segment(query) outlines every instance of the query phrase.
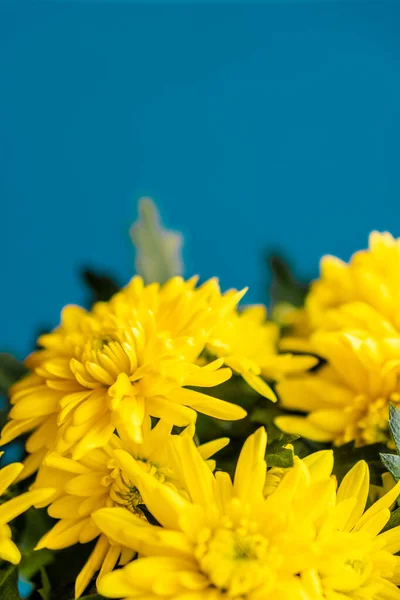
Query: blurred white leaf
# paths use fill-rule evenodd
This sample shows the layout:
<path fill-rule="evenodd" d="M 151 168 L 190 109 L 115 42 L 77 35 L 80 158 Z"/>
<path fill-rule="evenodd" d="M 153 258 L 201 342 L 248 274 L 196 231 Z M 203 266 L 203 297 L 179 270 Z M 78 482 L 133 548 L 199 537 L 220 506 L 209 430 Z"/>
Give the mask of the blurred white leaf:
<path fill-rule="evenodd" d="M 135 265 L 137 273 L 142 276 L 146 284 L 156 282 L 163 283 L 170 278 L 183 273 L 183 266 L 181 254 L 183 239 L 181 234 L 163 228 L 156 205 L 150 198 L 141 198 L 139 202 L 139 219 L 131 226 L 130 235 L 136 250 Z"/>

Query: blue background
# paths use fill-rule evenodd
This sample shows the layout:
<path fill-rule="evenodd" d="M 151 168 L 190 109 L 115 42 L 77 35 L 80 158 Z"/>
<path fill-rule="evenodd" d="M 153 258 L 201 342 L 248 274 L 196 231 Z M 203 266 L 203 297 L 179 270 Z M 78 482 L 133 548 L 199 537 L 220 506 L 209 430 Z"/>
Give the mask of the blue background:
<path fill-rule="evenodd" d="M 187 274 L 219 275 L 224 287 L 250 285 L 249 300 L 264 300 L 263 249 L 283 246 L 303 276 L 316 276 L 320 255 L 331 252 L 345 259 L 358 247 L 365 247 L 370 229 L 388 229 L 399 236 L 400 42 L 400 2 L 288 2 L 247 5 L 34 4 L 0 5 L 0 115 L 1 281 L 0 348 L 22 356 L 29 350 L 38 327 L 56 325 L 61 307 L 69 302 L 84 302 L 84 292 L 77 269 L 83 263 L 115 272 L 123 283 L 133 272 L 133 253 L 127 232 L 136 215 L 136 201 L 143 194 L 155 197 L 167 226 L 184 232 Z"/>

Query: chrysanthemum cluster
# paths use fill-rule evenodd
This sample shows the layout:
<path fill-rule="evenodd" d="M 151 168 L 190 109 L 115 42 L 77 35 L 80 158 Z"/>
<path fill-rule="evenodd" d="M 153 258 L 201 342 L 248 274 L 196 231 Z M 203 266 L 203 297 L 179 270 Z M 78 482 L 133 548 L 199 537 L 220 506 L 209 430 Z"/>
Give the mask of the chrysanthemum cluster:
<path fill-rule="evenodd" d="M 319 370 L 278 384 L 278 393 L 283 406 L 288 409 L 305 412 L 306 416 L 281 416 L 276 423 L 284 431 L 297 433 L 315 441 L 332 442 L 337 445 L 352 441 L 361 446 L 377 442 L 390 443 L 388 424 L 388 408 L 390 403 L 396 405 L 400 403 L 400 261 L 400 242 L 387 233 L 372 232 L 370 236 L 368 250 L 356 252 L 348 264 L 328 255 L 321 260 L 321 277 L 312 284 L 303 308 L 287 313 L 287 323 L 292 325 L 291 333 L 282 343 L 282 348 L 312 352 L 324 359 L 324 365 Z"/>
<path fill-rule="evenodd" d="M 364 512 L 369 490 L 369 473 L 367 465 L 361 460 L 346 476 L 338 488 L 331 474 L 333 463 L 332 451 L 322 451 L 309 456 L 306 460 L 295 459 L 294 466 L 284 473 L 278 485 L 265 494 L 267 467 L 264 459 L 267 440 L 265 430 L 261 428 L 246 440 L 238 461 L 233 482 L 227 473 L 221 471 L 213 475 L 199 455 L 190 437 L 175 437 L 173 447 L 187 492 L 186 497 L 161 483 L 120 452 L 116 452 L 116 461 L 130 470 L 138 485 L 146 505 L 158 521 L 159 525 L 144 523 L 138 516 L 120 508 L 104 508 L 94 513 L 93 519 L 101 531 L 113 542 L 124 545 L 139 553 L 140 558 L 103 578 L 99 584 L 99 592 L 110 598 L 182 599 L 198 600 L 202 599 L 295 600 L 400 599 L 400 557 L 394 555 L 400 548 L 400 526 L 380 534 L 390 516 L 389 507 L 399 494 L 400 483 Z"/>
<path fill-rule="evenodd" d="M 26 361 L 29 372 L 10 389 L 11 410 L 0 440 L 3 446 L 22 436 L 26 452 L 24 463 L 15 463 L 0 470 L 0 558 L 16 564 L 21 557 L 8 523 L 30 507 L 44 508 L 53 520 L 39 540 L 35 550 L 61 551 L 77 544 L 92 544 L 74 582 L 77 599 L 95 582 L 103 597 L 146 600 L 400 600 L 400 526 L 390 513 L 400 493 L 400 483 L 385 475 L 384 486 L 370 486 L 369 466 L 361 459 L 339 481 L 334 473 L 334 452 L 328 445 L 389 443 L 388 404 L 400 403 L 400 244 L 387 234 L 373 233 L 368 251 L 357 253 L 348 265 L 330 257 L 323 260 L 321 278 L 312 285 L 303 308 L 288 313 L 289 334 L 280 340 L 280 326 L 268 319 L 265 306 L 237 307 L 246 290 L 222 292 L 215 278 L 197 286 L 197 279 L 172 278 L 164 284 L 145 285 L 139 275 L 106 302 L 98 302 L 88 311 L 72 305 L 63 309 L 60 326 L 38 339 L 39 348 Z M 276 400 L 283 414 L 274 420 L 281 430 L 325 444 L 325 449 L 297 456 L 291 443 L 296 436 L 277 437 L 268 410 Z M 255 422 L 273 427 L 272 464 L 268 464 L 267 431 Z M 4 492 L 17 479 L 23 491 Z M 230 461 L 218 458 L 230 447 Z"/>
<path fill-rule="evenodd" d="M 277 327 L 266 321 L 266 310 L 259 306 L 238 313 L 237 304 L 245 292 L 229 291 L 223 294 L 216 280 L 211 280 L 198 287 L 196 278 L 186 281 L 177 276 L 161 286 L 157 284 L 145 285 L 140 277 L 136 277 L 108 302 L 98 302 L 90 312 L 76 306 L 68 306 L 63 311 L 60 325 L 52 333 L 41 336 L 38 342 L 41 348 L 28 357 L 26 364 L 31 372 L 11 389 L 11 408 L 8 421 L 1 434 L 1 444 L 6 444 L 27 433 L 25 466 L 14 466 L 15 477 L 26 478 L 36 473 L 31 494 L 36 504 L 46 506 L 49 488 L 55 489 L 48 513 L 59 522 L 41 540 L 39 546 L 57 549 L 98 539 L 93 554 L 77 580 L 77 595 L 81 594 L 96 571 L 100 569 L 100 576 L 112 569 L 118 561 L 123 565 L 132 558 L 132 550 L 121 545 L 110 544 L 92 519 L 92 514 L 101 507 L 122 506 L 146 523 L 146 513 L 140 491 L 129 468 L 125 470 L 116 461 L 115 452 L 123 453 L 158 481 L 183 497 L 188 497 L 187 488 L 171 448 L 173 426 L 185 428 L 181 435 L 193 437 L 197 413 L 228 421 L 242 419 L 247 413 L 242 407 L 206 394 L 198 389 L 217 386 L 225 382 L 236 372 L 258 393 L 275 402 L 276 396 L 267 381 L 280 379 L 288 372 L 297 372 L 314 364 L 315 358 L 277 354 Z M 208 470 L 214 465 L 208 459 L 229 441 L 223 438 L 198 447 L 198 452 Z"/>
<path fill-rule="evenodd" d="M 26 443 L 27 457 L 24 475 L 28 476 L 37 470 L 48 450 L 71 454 L 73 459 L 80 459 L 92 449 L 105 447 L 114 432 L 126 432 L 137 444 L 143 441 L 143 423 L 147 415 L 173 425 L 182 427 L 195 423 L 198 412 L 220 419 L 235 420 L 243 418 L 247 412 L 239 406 L 210 396 L 193 388 L 210 388 L 227 381 L 234 372 L 240 374 L 256 391 L 275 401 L 274 393 L 263 377 L 280 379 L 283 373 L 304 369 L 316 363 L 313 357 L 296 357 L 289 354 L 277 355 L 277 327 L 266 321 L 265 308 L 253 308 L 239 314 L 236 307 L 246 290 L 239 292 L 232 290 L 222 294 L 216 280 L 211 280 L 196 288 L 196 277 L 186 281 L 177 276 L 163 285 L 153 284 L 145 286 L 140 277 L 136 277 L 109 301 L 97 303 L 90 312 L 76 306 L 68 306 L 63 310 L 60 326 L 51 333 L 40 337 L 38 342 L 42 348 L 29 356 L 26 363 L 31 373 L 11 389 L 11 409 L 8 423 L 3 429 L 0 442 L 6 444 L 18 436 L 31 432 Z"/>

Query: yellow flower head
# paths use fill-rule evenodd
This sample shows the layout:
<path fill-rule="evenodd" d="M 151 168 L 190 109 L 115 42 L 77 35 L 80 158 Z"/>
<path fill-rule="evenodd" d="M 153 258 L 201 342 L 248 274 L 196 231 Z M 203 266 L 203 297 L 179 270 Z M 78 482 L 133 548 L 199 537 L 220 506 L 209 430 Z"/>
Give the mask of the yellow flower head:
<path fill-rule="evenodd" d="M 380 534 L 390 517 L 390 507 L 400 493 L 400 482 L 364 512 L 369 492 L 369 470 L 365 461 L 360 461 L 347 474 L 336 492 L 332 489 L 325 498 L 322 513 L 316 522 L 315 551 L 315 562 L 313 567 L 300 573 L 300 577 L 304 588 L 304 600 L 373 600 L 377 599 L 400 600 L 400 557 L 394 555 L 400 550 L 400 526 Z"/>
<path fill-rule="evenodd" d="M 221 368 L 224 360 L 220 359 L 201 367 L 195 363 L 204 349 L 213 329 L 238 302 L 243 292 L 230 291 L 222 295 L 214 279 L 197 288 L 195 278 L 185 282 L 181 277 L 173 278 L 162 286 L 155 284 L 144 286 L 141 277 L 135 277 L 126 288 L 109 301 L 96 304 L 90 313 L 74 305 L 63 309 L 61 325 L 50 334 L 42 336 L 39 341 L 43 349 L 35 352 L 28 358 L 27 365 L 34 371 L 12 389 L 10 420 L 2 432 L 1 443 L 6 443 L 22 433 L 34 430 L 26 445 L 31 455 L 25 475 L 36 470 L 48 449 L 60 452 L 72 451 L 72 457 L 78 459 L 92 449 L 106 444 L 114 431 L 123 425 L 137 443 L 142 442 L 142 424 L 146 414 L 163 419 L 170 424 L 185 426 L 196 421 L 196 410 L 220 419 L 235 420 L 245 417 L 245 411 L 240 407 L 192 390 L 187 386 L 210 387 L 226 381 L 231 375 L 230 368 Z"/>
<path fill-rule="evenodd" d="M 311 356 L 294 356 L 290 354 L 278 354 L 277 349 L 279 337 L 279 328 L 277 324 L 266 320 L 267 316 L 266 308 L 261 305 L 247 307 L 242 312 L 233 311 L 213 331 L 210 342 L 207 347 L 208 351 L 218 357 L 224 357 L 224 363 L 234 371 L 242 376 L 248 384 L 260 394 L 271 400 L 276 402 L 276 397 L 273 391 L 263 378 L 270 380 L 280 380 L 286 375 L 308 370 L 316 364 L 317 360 Z"/>
<path fill-rule="evenodd" d="M 396 239 L 388 232 L 381 233 L 374 231 L 369 235 L 369 248 L 355 253 L 348 264 L 333 256 L 326 256 L 322 258 L 320 266 L 320 278 L 313 283 L 306 299 L 304 310 L 296 310 L 286 316 L 287 323 L 293 325 L 294 336 L 291 336 L 282 343 L 282 348 L 303 349 L 310 350 L 308 335 L 319 330 L 365 329 L 375 336 L 387 336 L 400 335 L 400 292 L 398 283 L 400 275 L 400 239 Z"/>
<path fill-rule="evenodd" d="M 329 362 L 316 372 L 278 383 L 277 390 L 283 406 L 287 408 L 306 412 L 308 416 L 281 416 L 276 419 L 277 426 L 285 432 L 296 433 L 312 440 L 340 445 L 354 440 L 358 446 L 378 442 L 390 443 L 390 436 L 388 426 L 388 413 L 389 403 L 399 404 L 400 400 L 400 338 L 373 339 L 363 332 L 349 332 L 347 333 L 316 333 L 312 338 L 312 342 L 318 353 Z"/>
<path fill-rule="evenodd" d="M 400 492 L 400 482 L 385 496 L 364 512 L 369 489 L 369 476 L 367 464 L 362 461 L 353 468 L 337 490 L 335 478 L 330 477 L 333 464 L 332 453 L 328 451 L 309 456 L 304 460 L 296 459 L 292 468 L 286 470 L 277 486 L 265 497 L 263 491 L 266 474 L 264 456 L 266 445 L 265 431 L 261 429 L 247 439 L 239 459 L 233 483 L 225 472 L 212 474 L 204 465 L 190 440 L 180 439 L 175 444 L 182 473 L 188 486 L 190 502 L 145 474 L 141 476 L 140 488 L 147 506 L 163 527 L 142 523 L 138 517 L 121 508 L 100 509 L 93 517 L 99 528 L 111 538 L 139 552 L 140 558 L 103 578 L 99 585 L 99 592 L 109 598 L 191 600 L 328 600 L 400 600 L 400 591 L 396 588 L 400 572 L 400 558 L 394 555 L 400 548 L 400 527 L 378 535 L 390 517 L 389 507 Z"/>
<path fill-rule="evenodd" d="M 332 459 L 327 474 L 312 478 L 308 467 L 299 459 L 293 469 L 289 469 L 276 489 L 265 498 L 263 493 L 266 477 L 266 431 L 262 428 L 247 439 L 240 455 L 233 483 L 227 473 L 219 472 L 213 475 L 200 458 L 192 441 L 186 437 L 174 439 L 175 456 L 189 495 L 188 500 L 145 474 L 138 473 L 139 485 L 145 504 L 163 527 L 142 523 L 138 517 L 123 509 L 103 509 L 95 513 L 93 518 L 101 530 L 108 536 L 139 552 L 142 557 L 101 580 L 99 586 L 100 593 L 108 597 L 123 598 L 214 600 L 231 598 L 237 600 L 304 600 L 298 574 L 312 565 L 312 554 L 309 549 L 315 535 L 314 521 L 320 509 L 310 498 L 320 497 L 321 480 L 335 486 L 330 477 Z"/>
<path fill-rule="evenodd" d="M 110 440 L 104 447 L 92 450 L 79 460 L 73 460 L 64 456 L 51 452 L 45 457 L 44 464 L 39 470 L 33 488 L 38 490 L 51 484 L 57 489 L 57 493 L 48 509 L 49 515 L 60 521 L 39 541 L 38 548 L 61 549 L 77 543 L 85 543 L 98 538 L 95 548 L 77 579 L 76 586 L 77 598 L 82 593 L 96 572 L 100 569 L 99 579 L 113 568 L 118 561 L 123 564 L 131 558 L 133 553 L 124 547 L 122 543 L 111 544 L 92 521 L 91 516 L 94 511 L 102 507 L 121 506 L 137 516 L 142 522 L 146 522 L 146 516 L 142 509 L 143 501 L 137 485 L 137 469 L 153 478 L 163 485 L 175 490 L 180 494 L 187 496 L 185 485 L 171 451 L 171 441 L 175 437 L 171 435 L 172 426 L 161 420 L 151 430 L 150 418 L 146 418 L 143 427 L 143 442 L 138 444 L 131 440 L 124 430 L 120 430 L 120 438 L 113 434 Z M 204 461 L 228 443 L 225 437 L 198 447 L 197 451 Z M 193 437 L 194 427 L 190 426 L 180 435 Z M 207 468 L 215 466 L 212 460 Z"/>
<path fill-rule="evenodd" d="M 21 559 L 21 553 L 11 538 L 12 533 L 8 523 L 21 514 L 33 506 L 49 500 L 54 495 L 54 491 L 51 487 L 27 492 L 8 500 L 6 498 L 6 492 L 9 487 L 17 478 L 25 466 L 21 463 L 13 463 L 3 467 L 0 471 L 0 559 L 11 562 L 13 564 L 18 564 Z"/>

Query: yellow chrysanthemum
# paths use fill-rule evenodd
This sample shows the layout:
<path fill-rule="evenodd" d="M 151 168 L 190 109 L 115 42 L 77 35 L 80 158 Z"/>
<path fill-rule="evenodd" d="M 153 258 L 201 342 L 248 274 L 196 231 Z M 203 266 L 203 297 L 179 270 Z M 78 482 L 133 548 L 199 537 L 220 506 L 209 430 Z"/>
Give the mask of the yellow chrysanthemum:
<path fill-rule="evenodd" d="M 306 299 L 304 310 L 286 311 L 285 324 L 293 326 L 293 334 L 282 342 L 282 348 L 305 350 L 313 349 L 309 342 L 309 334 L 321 330 L 365 329 L 375 336 L 400 336 L 400 294 L 398 282 L 400 275 L 400 239 L 396 239 L 388 232 L 381 233 L 374 231 L 369 235 L 369 248 L 355 253 L 348 264 L 333 256 L 326 256 L 322 258 L 320 266 L 320 278 L 313 283 Z"/>
<path fill-rule="evenodd" d="M 312 342 L 318 353 L 329 362 L 318 371 L 278 383 L 277 389 L 282 405 L 288 409 L 304 411 L 308 416 L 281 416 L 276 419 L 276 423 L 280 429 L 286 432 L 296 433 L 310 439 L 321 442 L 332 442 L 337 446 L 353 440 L 358 446 L 378 442 L 389 443 L 388 414 L 389 403 L 398 404 L 400 400 L 400 338 L 373 339 L 363 332 L 350 332 L 348 333 L 316 333 L 312 338 Z"/>
<path fill-rule="evenodd" d="M 230 368 L 221 368 L 223 360 L 217 360 L 201 367 L 196 363 L 214 328 L 235 306 L 244 292 L 230 291 L 223 295 L 214 279 L 197 288 L 195 278 L 185 282 L 181 277 L 173 278 L 162 286 L 155 284 L 144 286 L 142 279 L 136 276 L 126 288 L 109 301 L 96 304 L 91 312 L 75 306 L 66 307 L 62 313 L 61 325 L 51 333 L 40 338 L 39 342 L 44 349 L 35 352 L 27 359 L 27 366 L 34 371 L 12 389 L 10 421 L 2 431 L 1 443 L 5 444 L 21 434 L 35 430 L 25 445 L 30 455 L 24 475 L 36 470 L 48 449 L 60 452 L 72 451 L 72 457 L 78 459 L 91 449 L 105 445 L 114 431 L 123 424 L 137 443 L 143 438 L 141 428 L 145 414 L 163 419 L 172 425 L 185 426 L 196 421 L 197 411 L 222 419 L 233 420 L 243 418 L 246 412 L 240 407 L 193 390 L 187 386 L 210 387 L 222 383 L 231 377 Z"/>
<path fill-rule="evenodd" d="M 146 517 L 141 508 L 143 501 L 137 486 L 137 477 L 130 467 L 130 462 L 164 485 L 176 490 L 181 494 L 186 495 L 185 484 L 181 477 L 170 448 L 171 441 L 175 436 L 171 435 L 172 426 L 161 420 L 152 430 L 149 417 L 144 422 L 142 443 L 138 444 L 131 440 L 124 430 L 120 430 L 120 437 L 113 435 L 105 446 L 91 451 L 78 461 L 53 453 L 46 455 L 44 465 L 39 469 L 33 489 L 39 489 L 51 484 L 57 488 L 57 493 L 48 509 L 50 516 L 60 520 L 40 541 L 37 548 L 61 549 L 77 543 L 86 543 L 98 537 L 94 550 L 78 576 L 76 583 L 76 597 L 80 596 L 96 572 L 100 569 L 99 580 L 106 573 L 113 569 L 116 563 L 124 564 L 132 558 L 132 553 L 121 544 L 110 544 L 107 536 L 103 535 L 90 518 L 94 511 L 103 507 L 122 506 L 138 516 L 141 520 L 146 521 Z M 228 443 L 228 439 L 222 438 L 197 447 L 198 454 L 205 461 Z M 114 456 L 116 449 L 129 467 L 120 466 Z M 180 435 L 192 437 L 194 433 L 194 427 L 190 426 Z M 208 461 L 209 467 L 214 468 L 214 461 Z"/>
<path fill-rule="evenodd" d="M 0 559 L 11 562 L 13 564 L 18 564 L 21 559 L 21 553 L 11 538 L 12 534 L 11 529 L 8 524 L 12 520 L 33 506 L 49 500 L 54 495 L 54 489 L 50 488 L 30 491 L 19 495 L 12 499 L 6 500 L 5 493 L 9 487 L 18 477 L 24 467 L 22 463 L 13 463 L 3 467 L 0 471 Z"/>
<path fill-rule="evenodd" d="M 260 394 L 271 400 L 276 401 L 275 393 L 264 380 L 279 380 L 288 374 L 298 373 L 309 369 L 317 363 L 317 358 L 310 356 L 295 356 L 291 354 L 278 354 L 277 349 L 279 337 L 279 328 L 276 323 L 267 321 L 267 312 L 265 307 L 261 305 L 247 307 L 242 312 L 233 311 L 213 331 L 211 339 L 207 347 L 208 351 L 218 357 L 223 357 L 225 364 L 245 379 L 248 384 Z"/>
<path fill-rule="evenodd" d="M 400 549 L 400 526 L 380 534 L 390 517 L 390 507 L 400 493 L 400 482 L 364 512 L 369 492 L 369 472 L 367 463 L 360 461 L 346 475 L 336 493 L 332 487 L 324 499 L 324 506 L 316 522 L 315 553 L 315 565 L 299 574 L 304 588 L 304 600 L 400 600 L 400 557 L 395 555 Z"/>
<path fill-rule="evenodd" d="M 316 453 L 305 460 L 296 459 L 293 468 L 287 469 L 277 485 L 265 499 L 263 494 L 266 472 L 264 459 L 266 436 L 262 428 L 247 439 L 239 459 L 233 484 L 226 473 L 218 473 L 214 476 L 205 468 L 189 440 L 179 440 L 176 445 L 182 472 L 188 484 L 190 502 L 145 475 L 141 476 L 141 490 L 147 506 L 163 527 L 143 523 L 134 515 L 121 508 L 101 509 L 93 517 L 99 527 L 111 538 L 139 552 L 142 557 L 105 577 L 99 583 L 99 592 L 107 597 L 115 598 L 155 600 L 161 598 L 173 600 L 394 600 L 400 600 L 400 591 L 397 587 L 400 571 L 400 558 L 394 555 L 400 548 L 400 527 L 378 535 L 390 517 L 389 507 L 400 491 L 400 483 L 364 513 L 369 487 L 369 474 L 367 465 L 363 460 L 351 470 L 337 490 L 335 478 L 330 477 L 333 464 L 331 452 Z"/>
<path fill-rule="evenodd" d="M 93 517 L 98 526 L 114 541 L 118 540 L 144 557 L 103 578 L 99 585 L 100 594 L 110 597 L 187 600 L 214 600 L 231 598 L 238 600 L 304 600 L 299 573 L 313 565 L 312 541 L 315 535 L 314 521 L 322 508 L 314 499 L 324 500 L 320 490 L 321 482 L 335 485 L 329 476 L 332 468 L 332 453 L 328 453 L 329 472 L 313 478 L 303 461 L 298 461 L 293 469 L 289 469 L 276 489 L 265 498 L 263 493 L 266 477 L 266 431 L 262 428 L 247 439 L 240 455 L 233 483 L 227 473 L 219 472 L 213 475 L 200 459 L 193 442 L 187 438 L 179 438 L 174 441 L 176 459 L 189 494 L 189 499 L 184 498 L 146 475 L 138 473 L 140 489 L 147 507 L 163 527 L 142 523 L 137 517 L 122 509 L 103 509 L 95 513 Z"/>

